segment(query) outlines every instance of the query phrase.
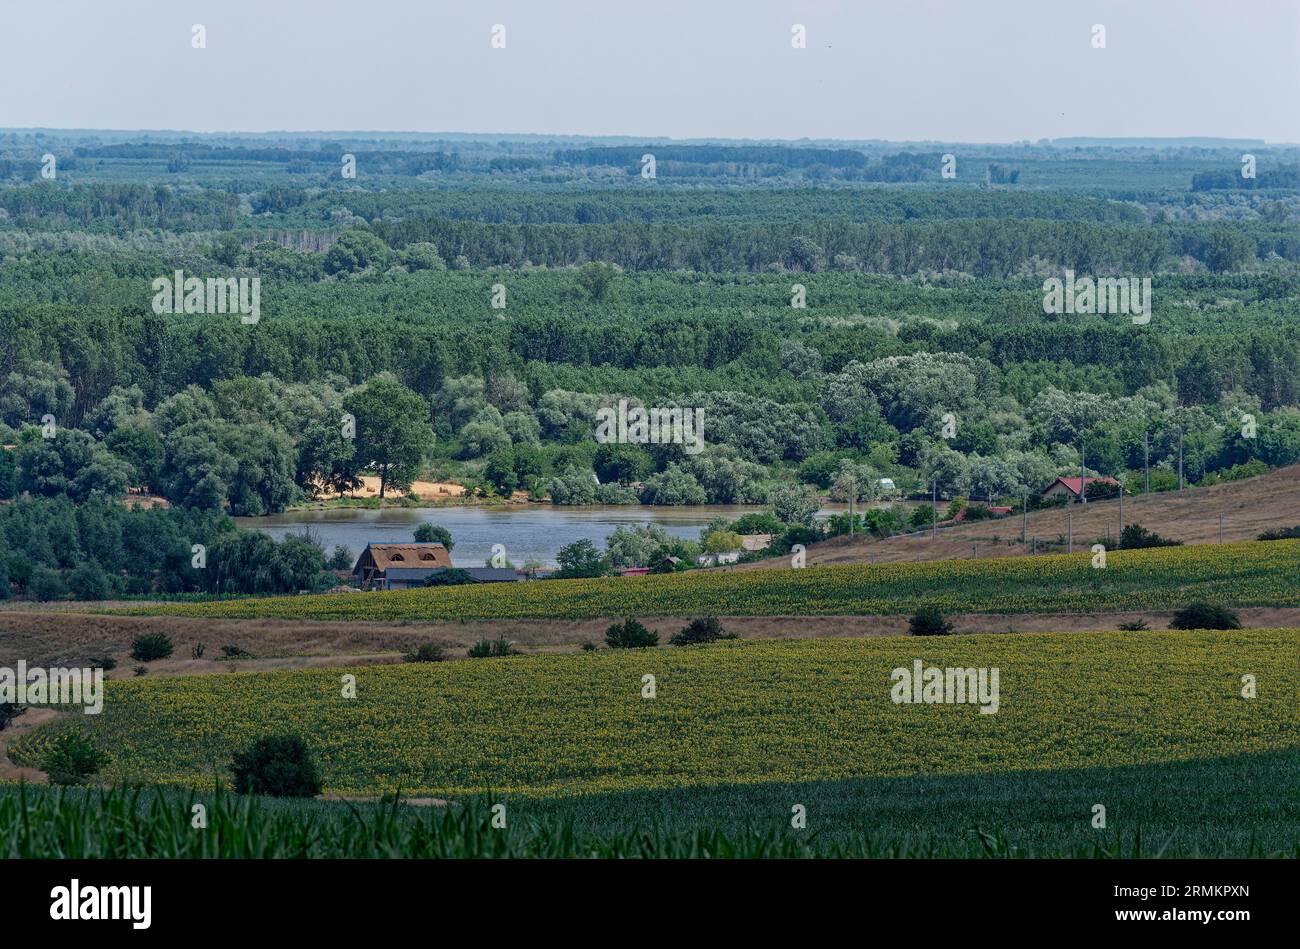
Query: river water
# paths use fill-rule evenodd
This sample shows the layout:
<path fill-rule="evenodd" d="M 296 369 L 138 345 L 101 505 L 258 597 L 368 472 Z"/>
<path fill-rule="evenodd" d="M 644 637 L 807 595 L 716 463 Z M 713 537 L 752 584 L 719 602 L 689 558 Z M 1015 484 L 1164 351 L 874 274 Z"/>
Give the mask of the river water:
<path fill-rule="evenodd" d="M 299 511 L 264 517 L 234 519 L 241 528 L 262 530 L 278 540 L 289 534 L 309 529 L 329 554 L 337 544 L 348 547 L 354 559 L 368 543 L 412 543 L 414 529 L 421 523 L 434 523 L 449 530 L 454 541 L 453 562 L 466 566 L 482 566 L 492 554 L 495 543 L 505 546 L 505 557 L 519 566 L 531 558 L 552 566 L 561 547 L 585 537 L 602 550 L 607 536 L 619 526 L 629 528 L 647 523 L 662 526 L 670 535 L 697 540 L 704 524 L 719 515 L 733 519 L 745 513 L 766 510 L 761 506 L 691 506 L 687 507 L 611 506 L 572 507 L 545 505 L 516 505 L 501 507 L 470 506 L 430 508 L 345 509 Z"/>

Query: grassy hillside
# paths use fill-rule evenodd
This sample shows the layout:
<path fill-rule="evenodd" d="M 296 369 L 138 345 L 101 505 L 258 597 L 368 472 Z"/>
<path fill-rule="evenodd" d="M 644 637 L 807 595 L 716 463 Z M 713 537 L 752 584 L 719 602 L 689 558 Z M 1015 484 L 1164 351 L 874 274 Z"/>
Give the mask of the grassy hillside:
<path fill-rule="evenodd" d="M 1205 487 L 1190 487 L 1181 492 L 1171 491 L 1125 498 L 1123 524 L 1137 523 L 1164 536 L 1190 544 L 1218 542 L 1220 514 L 1224 515 L 1223 536 L 1229 542 L 1252 540 L 1263 531 L 1300 524 L 1300 466 L 1289 466 L 1257 477 Z M 928 532 L 880 539 L 868 536 L 843 536 L 809 546 L 807 556 L 809 565 L 957 559 L 970 556 L 972 545 L 978 545 L 978 557 L 1013 557 L 1030 555 L 1031 543 L 1021 544 L 1022 518 L 1016 515 L 1005 518 L 961 524 L 941 530 L 933 541 Z M 1027 538 L 1037 538 L 1039 552 L 1062 550 L 1072 516 L 1076 550 L 1110 534 L 1117 538 L 1121 529 L 1120 506 L 1116 499 L 1030 512 L 1024 527 Z M 741 569 L 787 567 L 788 558 L 773 558 Z"/>
<path fill-rule="evenodd" d="M 951 612 L 995 612 L 1004 613 L 1174 608 L 1198 597 L 1236 605 L 1288 606 L 1300 603 L 1300 540 L 1111 552 L 1105 569 L 1092 569 L 1090 554 L 915 563 L 833 566 L 777 571 L 712 571 L 638 577 L 480 585 L 364 594 L 263 598 L 235 601 L 149 606 L 133 612 L 202 617 L 258 617 L 386 621 L 491 618 L 575 618 L 630 615 L 845 615 L 909 613 L 926 603 Z"/>
<path fill-rule="evenodd" d="M 1300 712 L 1293 689 L 1300 676 L 1300 635 L 1294 629 L 1230 632 L 1158 632 L 856 640 L 741 642 L 676 650 L 609 652 L 449 663 L 112 681 L 100 716 L 73 716 L 20 739 L 9 753 L 17 764 L 40 762 L 43 744 L 60 728 L 85 728 L 110 756 L 103 778 L 206 786 L 227 773 L 232 752 L 258 736 L 291 728 L 301 732 L 319 755 L 326 790 L 365 795 L 395 789 L 444 797 L 491 791 L 543 796 L 675 787 L 1125 766 L 1283 750 L 1300 746 Z M 971 704 L 897 704 L 890 699 L 891 669 L 926 664 L 999 668 L 999 710 L 987 715 Z M 1258 698 L 1241 698 L 1241 675 L 1257 676 Z M 357 698 L 342 698 L 342 674 L 355 674 Z M 656 698 L 640 697 L 646 673 L 656 676 Z"/>

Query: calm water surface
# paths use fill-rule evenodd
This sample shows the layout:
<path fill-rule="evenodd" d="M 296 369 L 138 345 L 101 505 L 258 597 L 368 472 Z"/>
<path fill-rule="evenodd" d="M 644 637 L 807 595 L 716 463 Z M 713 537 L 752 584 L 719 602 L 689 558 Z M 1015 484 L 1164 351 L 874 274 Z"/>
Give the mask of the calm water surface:
<path fill-rule="evenodd" d="M 619 526 L 628 528 L 644 524 L 657 524 L 676 537 L 697 539 L 704 524 L 717 515 L 735 518 L 745 513 L 766 510 L 761 506 L 706 506 L 672 507 L 620 506 L 562 507 L 543 505 L 522 505 L 506 507 L 450 507 L 423 509 L 396 508 L 301 511 L 256 518 L 235 518 L 240 527 L 261 530 L 278 540 L 289 534 L 309 529 L 329 553 L 338 545 L 346 546 L 355 558 L 367 543 L 412 542 L 414 529 L 421 523 L 433 523 L 449 529 L 454 540 L 453 562 L 468 566 L 482 566 L 491 555 L 493 544 L 504 544 L 509 561 L 520 565 L 531 558 L 553 566 L 560 548 L 584 537 L 602 549 L 607 536 Z"/>

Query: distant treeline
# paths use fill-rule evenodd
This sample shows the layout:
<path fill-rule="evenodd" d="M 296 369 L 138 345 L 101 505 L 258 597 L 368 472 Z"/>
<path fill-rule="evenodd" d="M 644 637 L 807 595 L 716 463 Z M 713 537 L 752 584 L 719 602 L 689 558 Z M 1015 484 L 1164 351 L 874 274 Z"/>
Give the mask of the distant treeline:
<path fill-rule="evenodd" d="M 940 178 L 942 154 L 901 152 L 871 162 L 864 153 L 855 150 L 775 146 L 647 145 L 584 148 L 556 151 L 556 163 L 592 167 L 610 166 L 638 170 L 645 155 L 652 155 L 657 166 L 678 176 L 708 176 L 756 169 L 762 174 L 778 175 L 791 170 L 827 170 L 837 179 L 882 182 L 906 182 Z"/>
<path fill-rule="evenodd" d="M 798 168 L 819 165 L 837 168 L 863 168 L 868 164 L 866 155 L 856 150 L 776 146 L 662 145 L 617 146 L 559 150 L 555 154 L 555 160 L 560 163 L 594 166 L 626 166 L 640 163 L 643 155 L 652 154 L 656 160 L 698 164 L 731 163 L 767 164 L 790 168 Z"/>
<path fill-rule="evenodd" d="M 1199 172 L 1192 176 L 1192 191 L 1227 190 L 1293 189 L 1300 186 L 1300 166 L 1289 166 L 1270 170 L 1262 171 L 1252 178 L 1243 177 L 1239 169 L 1229 170 Z"/>
<path fill-rule="evenodd" d="M 785 401 L 802 388 L 803 399 L 816 395 L 785 371 L 780 339 L 790 334 L 828 371 L 840 371 L 847 363 L 923 351 L 966 353 L 1027 377 L 1023 395 L 1062 381 L 1051 367 L 1095 367 L 1096 379 L 1111 379 L 1128 393 L 1158 381 L 1166 381 L 1189 403 L 1213 402 L 1223 392 L 1237 388 L 1257 398 L 1265 408 L 1300 404 L 1300 339 L 1288 328 L 1246 330 L 1203 338 L 1163 335 L 1122 324 L 1055 322 L 1051 324 L 974 322 L 950 328 L 923 322 L 908 324 L 897 334 L 861 326 L 829 327 L 803 333 L 734 315 L 664 314 L 650 321 L 613 314 L 599 321 L 541 313 L 514 317 L 508 331 L 486 319 L 476 324 L 385 316 L 323 318 L 317 315 L 264 319 L 254 327 L 201 316 L 170 316 L 63 305 L 0 307 L 0 319 L 11 331 L 0 340 L 0 379 L 45 360 L 65 368 L 73 392 L 63 422 L 74 425 L 115 386 L 139 385 L 149 406 L 193 383 L 206 387 L 218 379 L 267 373 L 289 382 L 311 382 L 332 373 L 355 385 L 386 370 L 423 396 L 435 393 L 449 376 L 511 370 L 530 381 L 535 397 L 548 385 L 606 392 L 612 379 L 635 396 L 726 381 L 726 387 Z"/>

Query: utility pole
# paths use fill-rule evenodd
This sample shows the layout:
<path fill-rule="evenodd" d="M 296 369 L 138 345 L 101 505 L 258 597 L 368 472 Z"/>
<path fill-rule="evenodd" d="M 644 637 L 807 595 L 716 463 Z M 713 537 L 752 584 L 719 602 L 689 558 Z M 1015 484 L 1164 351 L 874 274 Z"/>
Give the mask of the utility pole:
<path fill-rule="evenodd" d="M 1149 431 L 1144 431 L 1144 488 L 1143 495 L 1149 494 Z"/>
<path fill-rule="evenodd" d="M 1183 442 L 1184 430 L 1180 425 L 1179 432 L 1178 463 L 1179 477 L 1178 491 L 1183 490 L 1184 484 L 1183 451 Z"/>
<path fill-rule="evenodd" d="M 1081 461 L 1080 476 L 1080 501 L 1085 504 L 1087 503 L 1086 494 L 1086 465 L 1085 461 L 1086 449 L 1086 442 L 1081 438 L 1080 445 L 1080 457 Z"/>
<path fill-rule="evenodd" d="M 977 559 L 977 544 L 972 544 L 972 559 Z"/>
<path fill-rule="evenodd" d="M 1036 555 L 1036 535 L 1034 535 L 1032 539 L 1032 546 L 1031 553 Z"/>

